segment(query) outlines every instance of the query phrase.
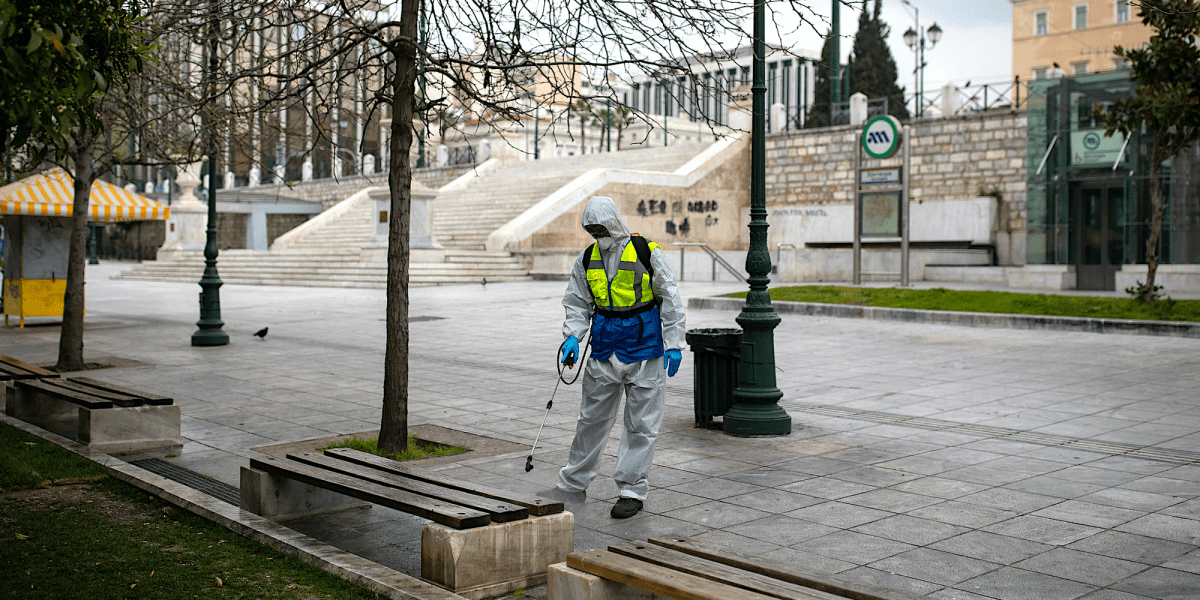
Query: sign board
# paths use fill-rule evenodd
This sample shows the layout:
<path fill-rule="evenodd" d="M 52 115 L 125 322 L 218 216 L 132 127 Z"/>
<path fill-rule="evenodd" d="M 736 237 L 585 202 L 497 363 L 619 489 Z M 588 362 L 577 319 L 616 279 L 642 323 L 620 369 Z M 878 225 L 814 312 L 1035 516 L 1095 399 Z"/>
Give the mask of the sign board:
<path fill-rule="evenodd" d="M 861 172 L 860 183 L 863 185 L 899 185 L 901 182 L 900 168 L 863 169 Z"/>
<path fill-rule="evenodd" d="M 1105 137 L 1103 129 L 1076 131 L 1072 132 L 1070 147 L 1072 165 L 1106 165 L 1110 167 L 1116 162 L 1124 144 L 1125 140 L 1124 136 L 1117 132 L 1111 137 Z"/>
<path fill-rule="evenodd" d="M 876 159 L 885 159 L 893 155 L 900 146 L 901 128 L 899 121 L 894 117 L 887 115 L 875 117 L 867 121 L 863 128 L 862 137 L 863 147 L 869 157 Z"/>
<path fill-rule="evenodd" d="M 901 236 L 900 223 L 901 201 L 901 194 L 898 190 L 891 192 L 871 192 L 861 194 L 861 237 L 887 237 L 892 238 Z"/>

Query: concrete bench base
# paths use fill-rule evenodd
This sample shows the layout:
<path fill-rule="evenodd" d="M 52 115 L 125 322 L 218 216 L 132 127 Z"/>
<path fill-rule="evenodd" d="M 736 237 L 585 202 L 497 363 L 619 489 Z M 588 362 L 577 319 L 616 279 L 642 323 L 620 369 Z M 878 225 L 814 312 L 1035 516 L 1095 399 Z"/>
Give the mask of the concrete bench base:
<path fill-rule="evenodd" d="M 569 567 L 564 562 L 550 565 L 548 573 L 547 590 L 547 600 L 669 600 L 664 597 L 629 585 L 610 580 Z"/>
<path fill-rule="evenodd" d="M 356 508 L 370 508 L 370 503 L 341 494 L 246 466 L 242 466 L 240 480 L 240 504 L 242 509 L 278 522 L 323 515 Z"/>
<path fill-rule="evenodd" d="M 177 405 L 118 407 L 91 409 L 36 391 L 10 385 L 5 390 L 6 400 L 4 409 L 7 415 L 55 432 L 61 432 L 94 450 L 110 454 L 117 454 L 155 449 L 178 450 L 183 446 L 180 427 L 181 411 Z"/>
<path fill-rule="evenodd" d="M 422 530 L 422 575 L 424 579 L 465 597 L 477 600 L 506 594 L 516 590 L 546 583 L 546 566 L 563 561 L 574 549 L 574 515 L 568 511 L 554 514 L 466 529 L 457 529 L 431 522 Z M 241 508 L 272 520 L 283 521 L 370 506 L 368 502 L 243 465 L 240 480 Z"/>
<path fill-rule="evenodd" d="M 495 523 L 482 527 L 458 530 L 435 523 L 427 524 L 422 533 L 422 577 L 462 596 L 476 600 L 508 594 L 516 590 L 546 583 L 548 566 L 565 560 L 574 549 L 574 517 L 571 512 L 564 512 L 504 523 Z"/>

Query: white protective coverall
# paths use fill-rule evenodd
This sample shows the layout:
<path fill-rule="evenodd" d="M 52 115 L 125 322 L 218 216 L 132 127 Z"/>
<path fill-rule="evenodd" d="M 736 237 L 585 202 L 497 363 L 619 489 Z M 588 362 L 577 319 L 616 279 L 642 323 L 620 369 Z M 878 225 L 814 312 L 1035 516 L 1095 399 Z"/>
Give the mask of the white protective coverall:
<path fill-rule="evenodd" d="M 614 351 L 606 360 L 588 359 L 584 368 L 582 388 L 582 405 L 567 465 L 560 470 L 558 487 L 567 491 L 577 492 L 585 490 L 597 474 L 596 469 L 619 409 L 622 390 L 625 394 L 624 434 L 621 438 L 614 477 L 619 489 L 619 496 L 645 501 L 649 488 L 647 480 L 664 411 L 666 374 L 662 357 L 623 364 Z M 653 269 L 652 287 L 655 297 L 662 300 L 660 310 L 664 349 L 682 349 L 685 341 L 685 322 L 684 307 L 664 251 L 660 247 L 651 253 Z M 608 197 L 592 197 L 583 211 L 582 226 L 600 224 L 608 229 L 615 242 L 606 250 L 600 249 L 609 282 L 617 272 L 621 254 L 631 235 L 614 202 Z M 593 315 L 593 296 L 585 277 L 584 256 L 582 251 L 575 263 L 563 300 L 566 316 L 563 328 L 563 337 L 574 336 L 581 341 L 589 329 Z"/>

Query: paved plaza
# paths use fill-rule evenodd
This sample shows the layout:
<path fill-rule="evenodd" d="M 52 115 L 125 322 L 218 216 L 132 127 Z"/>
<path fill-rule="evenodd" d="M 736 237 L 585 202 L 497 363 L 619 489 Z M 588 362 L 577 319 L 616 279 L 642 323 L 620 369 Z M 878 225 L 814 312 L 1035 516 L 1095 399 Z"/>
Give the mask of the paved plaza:
<path fill-rule="evenodd" d="M 607 516 L 617 491 L 611 477 L 621 427 L 615 427 L 601 472 L 582 503 L 572 503 L 578 550 L 679 532 L 746 551 L 943 599 L 1114 600 L 1200 598 L 1200 339 L 997 329 L 783 315 L 775 334 L 781 404 L 793 418 L 793 433 L 786 437 L 745 439 L 694 426 L 690 352 L 676 377 L 668 381 L 667 406 L 644 512 L 620 522 Z M 116 358 L 121 367 L 88 372 L 89 376 L 172 397 L 182 407 L 185 448 L 167 461 L 235 486 L 253 448 L 378 429 L 382 393 L 385 307 L 383 290 L 226 286 L 221 291 L 222 317 L 232 342 L 223 348 L 190 347 L 198 311 L 198 285 L 111 280 L 110 275 L 133 265 L 110 261 L 88 268 L 86 359 Z M 511 443 L 522 449 L 489 456 L 464 455 L 432 466 L 456 477 L 534 493 L 552 487 L 573 435 L 581 386 L 559 388 L 530 474 L 523 466 L 557 379 L 554 362 L 561 335 L 563 281 L 413 288 L 411 302 L 410 421 Z M 419 574 L 420 519 L 380 507 L 292 523 L 301 532 L 410 574 Z M 31 319 L 24 330 L 8 326 L 0 336 L 0 352 L 42 365 L 56 361 L 59 326 L 54 320 Z M 687 327 L 736 327 L 733 311 L 688 310 Z M 745 289 L 739 284 L 680 283 L 684 299 Z M 251 335 L 269 326 L 265 340 Z"/>

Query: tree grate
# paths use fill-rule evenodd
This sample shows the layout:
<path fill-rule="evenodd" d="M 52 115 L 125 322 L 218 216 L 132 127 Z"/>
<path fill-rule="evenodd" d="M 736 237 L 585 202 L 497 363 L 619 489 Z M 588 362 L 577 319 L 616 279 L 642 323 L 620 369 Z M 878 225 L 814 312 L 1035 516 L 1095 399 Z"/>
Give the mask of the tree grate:
<path fill-rule="evenodd" d="M 234 506 L 240 506 L 240 493 L 238 488 L 188 469 L 181 467 L 158 458 L 153 458 L 131 462 L 130 464 L 146 470 L 214 497 Z"/>

